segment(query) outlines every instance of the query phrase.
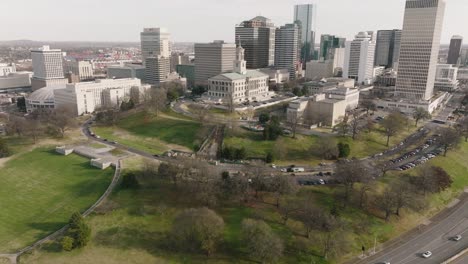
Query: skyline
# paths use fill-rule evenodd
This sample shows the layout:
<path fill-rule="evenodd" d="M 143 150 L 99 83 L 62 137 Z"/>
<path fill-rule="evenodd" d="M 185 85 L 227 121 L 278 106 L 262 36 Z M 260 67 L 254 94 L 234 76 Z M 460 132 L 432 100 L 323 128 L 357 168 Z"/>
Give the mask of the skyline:
<path fill-rule="evenodd" d="M 141 29 L 148 27 L 163 27 L 169 29 L 173 42 L 207 42 L 220 39 L 229 42 L 234 42 L 235 25 L 258 15 L 270 18 L 277 27 L 292 22 L 295 4 L 313 3 L 317 5 L 317 36 L 324 34 L 332 34 L 345 37 L 351 41 L 359 31 L 390 29 L 401 29 L 403 22 L 404 4 L 406 0 L 389 1 L 385 0 L 359 0 L 359 6 L 355 2 L 339 0 L 319 0 L 309 1 L 287 0 L 277 1 L 259 0 L 254 2 L 247 0 L 204 0 L 205 4 L 202 6 L 194 1 L 174 0 L 169 3 L 144 0 L 135 0 L 135 8 L 129 9 L 127 5 L 119 5 L 117 1 L 103 0 L 98 2 L 86 0 L 61 6 L 61 0 L 46 0 L 41 2 L 35 1 L 31 3 L 17 2 L 8 3 L 12 12 L 7 12 L 0 17 L 0 23 L 8 25 L 14 21 L 14 27 L 0 27 L 0 40 L 14 40 L 27 39 L 39 41 L 71 41 L 138 42 Z M 447 8 L 443 29 L 441 43 L 448 44 L 453 34 L 468 37 L 468 28 L 464 27 L 461 18 L 468 5 L 465 0 L 446 0 Z M 363 10 L 364 5 L 370 12 L 366 14 Z M 37 16 L 46 12 L 49 16 Z M 385 6 L 385 12 L 381 12 L 383 6 Z M 161 8 L 167 12 L 158 12 Z M 64 23 L 57 23 L 57 21 L 67 21 Z M 20 19 L 16 14 L 22 14 Z"/>

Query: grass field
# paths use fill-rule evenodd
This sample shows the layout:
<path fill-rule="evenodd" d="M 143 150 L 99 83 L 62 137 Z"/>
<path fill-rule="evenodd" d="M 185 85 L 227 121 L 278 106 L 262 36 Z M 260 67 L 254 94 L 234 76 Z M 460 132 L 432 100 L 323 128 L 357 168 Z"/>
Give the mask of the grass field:
<path fill-rule="evenodd" d="M 83 211 L 95 202 L 106 189 L 113 175 L 113 169 L 108 169 L 103 171 L 93 168 L 89 165 L 89 160 L 75 155 L 71 155 L 66 157 L 55 154 L 51 148 L 40 148 L 30 152 L 22 154 L 6 163 L 0 170 L 0 207 L 2 211 L 0 215 L 0 252 L 5 253 L 27 246 L 66 224 L 71 214 L 76 211 Z"/>
<path fill-rule="evenodd" d="M 91 128 L 95 133 L 103 138 L 117 141 L 122 144 L 155 154 L 160 154 L 170 149 L 189 150 L 193 150 L 195 144 L 199 144 L 204 135 L 201 124 L 177 115 L 169 113 L 163 116 L 147 119 L 144 113 L 138 113 L 122 119 L 117 123 L 115 127 L 102 127 L 102 126 Z"/>

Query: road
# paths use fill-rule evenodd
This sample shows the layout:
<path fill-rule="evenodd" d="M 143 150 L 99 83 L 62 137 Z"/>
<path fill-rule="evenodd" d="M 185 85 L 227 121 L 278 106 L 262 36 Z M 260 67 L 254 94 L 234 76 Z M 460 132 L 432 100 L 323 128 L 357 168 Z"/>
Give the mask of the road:
<path fill-rule="evenodd" d="M 414 264 L 418 263 L 431 264 L 439 264 L 453 256 L 468 247 L 468 195 L 464 194 L 464 199 L 452 208 L 448 215 L 436 216 L 431 224 L 419 234 L 391 249 L 357 263 L 369 263 L 367 264 L 381 263 L 387 261 L 393 264 Z M 429 249 L 433 254 L 431 257 L 426 259 L 422 258 L 421 254 Z M 462 239 L 457 242 L 449 239 L 456 235 L 462 235 Z M 436 218 L 443 218 L 439 220 Z"/>

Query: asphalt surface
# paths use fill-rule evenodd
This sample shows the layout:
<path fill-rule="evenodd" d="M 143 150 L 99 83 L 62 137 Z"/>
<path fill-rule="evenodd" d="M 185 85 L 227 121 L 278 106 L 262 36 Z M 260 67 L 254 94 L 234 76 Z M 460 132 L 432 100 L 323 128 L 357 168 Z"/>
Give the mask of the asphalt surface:
<path fill-rule="evenodd" d="M 397 247 L 372 257 L 359 263 L 369 263 L 369 264 L 389 262 L 393 264 L 414 264 L 418 263 L 431 264 L 439 264 L 460 252 L 464 249 L 468 247 L 468 199 L 465 199 L 456 205 L 456 209 L 441 221 L 436 223 L 430 224 L 423 232 L 412 239 L 410 239 Z M 432 251 L 432 257 L 425 259 L 420 255 L 426 251 Z M 461 235 L 462 239 L 457 242 L 451 240 L 452 236 Z"/>

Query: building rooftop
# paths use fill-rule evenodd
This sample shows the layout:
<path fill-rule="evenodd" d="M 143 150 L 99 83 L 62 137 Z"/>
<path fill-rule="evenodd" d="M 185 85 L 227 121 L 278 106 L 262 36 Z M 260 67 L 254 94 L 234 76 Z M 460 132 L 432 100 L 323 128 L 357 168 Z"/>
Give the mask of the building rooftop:
<path fill-rule="evenodd" d="M 223 77 L 230 79 L 231 80 L 236 80 L 248 78 L 268 77 L 269 77 L 268 75 L 257 70 L 248 70 L 246 74 L 245 75 L 233 72 L 231 73 L 226 73 L 216 76 L 212 78 Z"/>
<path fill-rule="evenodd" d="M 35 91 L 27 97 L 28 100 L 37 101 L 53 101 L 54 99 L 54 90 L 60 89 L 64 89 L 66 87 L 60 86 L 52 86 L 50 87 L 45 87 Z"/>

